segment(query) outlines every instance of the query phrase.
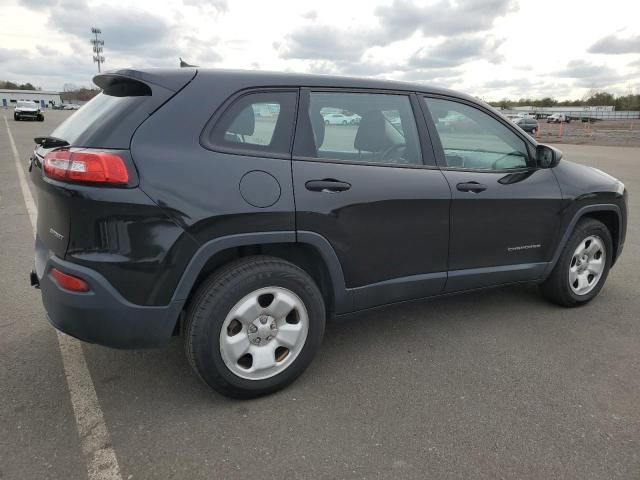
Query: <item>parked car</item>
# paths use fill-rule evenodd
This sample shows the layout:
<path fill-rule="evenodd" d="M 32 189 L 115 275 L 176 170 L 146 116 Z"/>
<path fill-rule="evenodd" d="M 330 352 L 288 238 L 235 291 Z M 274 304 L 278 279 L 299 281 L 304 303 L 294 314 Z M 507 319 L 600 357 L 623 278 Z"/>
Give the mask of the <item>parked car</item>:
<path fill-rule="evenodd" d="M 513 283 L 535 282 L 548 299 L 567 308 L 585 304 L 596 298 L 623 249 L 627 223 L 627 194 L 623 183 L 599 170 L 562 159 L 561 151 L 539 143 L 487 105 L 470 96 L 423 85 L 323 76 L 190 69 L 128 70 L 100 74 L 93 79 L 102 92 L 47 136 L 37 137 L 29 175 L 39 196 L 35 267 L 30 281 L 40 288 L 48 319 L 56 328 L 85 341 L 120 348 L 148 347 L 166 343 L 174 335 L 182 335 L 188 360 L 201 379 L 223 395 L 245 398 L 267 394 L 288 385 L 304 371 L 320 348 L 326 320 L 383 305 Z M 321 110 L 351 111 L 362 117 L 357 129 L 327 128 Z M 262 104 L 278 104 L 277 115 L 256 122 L 255 113 Z"/>
<path fill-rule="evenodd" d="M 563 113 L 556 113 L 547 117 L 547 123 L 570 123 L 571 121 L 571 117 Z"/>
<path fill-rule="evenodd" d="M 64 104 L 63 109 L 66 110 L 78 110 L 80 107 L 80 105 L 74 104 Z"/>
<path fill-rule="evenodd" d="M 347 125 L 351 122 L 351 118 L 346 116 L 344 113 L 328 113 L 325 115 L 323 115 L 325 125 Z"/>
<path fill-rule="evenodd" d="M 525 131 L 525 132 L 532 133 L 536 134 L 539 127 L 537 120 L 533 118 L 528 117 L 518 118 L 513 122 Z"/>
<path fill-rule="evenodd" d="M 349 115 L 342 113 L 328 113 L 323 116 L 325 125 L 357 125 L 360 121 L 360 115 L 354 114 Z"/>
<path fill-rule="evenodd" d="M 351 114 L 345 113 L 345 115 L 348 119 L 349 120 L 349 124 L 354 125 L 355 125 L 359 124 L 362 117 L 360 115 L 353 113 L 355 114 Z"/>
<path fill-rule="evenodd" d="M 26 119 L 41 121 L 45 120 L 42 112 L 38 103 L 31 101 L 18 101 L 14 110 L 14 121 Z"/>
<path fill-rule="evenodd" d="M 64 104 L 55 104 L 50 107 L 54 110 L 63 110 L 64 108 Z"/>

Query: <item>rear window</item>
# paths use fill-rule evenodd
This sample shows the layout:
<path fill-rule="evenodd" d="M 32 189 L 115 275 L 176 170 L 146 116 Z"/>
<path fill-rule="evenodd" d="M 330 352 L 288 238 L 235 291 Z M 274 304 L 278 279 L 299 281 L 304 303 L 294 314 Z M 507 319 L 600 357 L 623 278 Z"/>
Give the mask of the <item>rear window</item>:
<path fill-rule="evenodd" d="M 88 139 L 96 130 L 107 127 L 111 123 L 119 121 L 146 101 L 147 96 L 114 96 L 100 93 L 74 113 L 53 132 L 52 136 L 65 140 L 74 146 L 105 146 L 103 145 L 87 145 Z M 119 145 L 125 148 L 129 145 L 127 141 L 127 146 Z"/>
<path fill-rule="evenodd" d="M 93 148 L 129 149 L 135 131 L 145 120 L 177 93 L 156 83 L 146 83 L 141 80 L 124 76 L 116 73 L 97 76 L 94 82 L 104 90 L 95 97 L 76 111 L 50 135 L 67 141 L 71 146 Z M 185 77 L 185 84 L 190 79 Z"/>

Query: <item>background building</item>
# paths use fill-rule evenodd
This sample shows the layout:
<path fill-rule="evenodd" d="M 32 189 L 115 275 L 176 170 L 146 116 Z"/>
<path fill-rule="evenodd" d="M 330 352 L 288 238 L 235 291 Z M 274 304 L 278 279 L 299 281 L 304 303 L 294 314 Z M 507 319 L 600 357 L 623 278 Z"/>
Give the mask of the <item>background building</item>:
<path fill-rule="evenodd" d="M 50 107 L 54 105 L 62 103 L 61 97 L 59 92 L 52 91 L 32 90 L 22 90 L 0 89 L 0 106 L 3 108 L 13 108 L 18 100 L 30 100 L 39 103 L 43 108 Z"/>

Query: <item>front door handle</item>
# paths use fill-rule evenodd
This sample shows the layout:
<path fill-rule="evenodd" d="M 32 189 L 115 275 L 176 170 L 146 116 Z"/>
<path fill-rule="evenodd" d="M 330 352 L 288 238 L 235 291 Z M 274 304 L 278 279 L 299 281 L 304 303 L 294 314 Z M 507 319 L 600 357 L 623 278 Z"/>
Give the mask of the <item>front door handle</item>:
<path fill-rule="evenodd" d="M 333 179 L 325 179 L 321 180 L 311 180 L 306 182 L 305 185 L 306 189 L 310 191 L 329 193 L 333 193 L 342 192 L 350 189 L 351 184 Z"/>
<path fill-rule="evenodd" d="M 472 182 L 457 183 L 457 190 L 464 192 L 480 193 L 488 188 L 486 185 L 476 182 L 472 181 Z"/>

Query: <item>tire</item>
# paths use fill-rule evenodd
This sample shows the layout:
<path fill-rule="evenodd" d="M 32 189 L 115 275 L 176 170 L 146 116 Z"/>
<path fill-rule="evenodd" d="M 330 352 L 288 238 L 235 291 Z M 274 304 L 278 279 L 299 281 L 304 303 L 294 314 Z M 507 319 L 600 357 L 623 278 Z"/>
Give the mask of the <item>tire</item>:
<path fill-rule="evenodd" d="M 187 358 L 193 369 L 204 382 L 218 392 L 228 397 L 244 399 L 270 394 L 285 387 L 302 374 L 317 353 L 323 337 L 325 324 L 325 307 L 322 294 L 310 276 L 295 265 L 275 257 L 253 256 L 234 261 L 212 274 L 196 292 L 187 310 L 184 340 Z M 295 305 L 287 315 L 290 305 Z M 258 369 L 258 362 L 265 368 Z"/>
<path fill-rule="evenodd" d="M 325 122 L 325 125 L 330 125 L 330 123 L 327 119 Z"/>
<path fill-rule="evenodd" d="M 596 297 L 602 288 L 607 278 L 612 259 L 613 245 L 611 234 L 606 226 L 600 221 L 589 218 L 584 218 L 578 222 L 550 275 L 541 286 L 543 294 L 549 300 L 559 305 L 567 307 L 574 307 L 586 304 Z M 577 249 L 586 246 L 587 254 L 591 248 L 591 261 L 580 263 Z M 590 283 L 589 275 L 596 266 L 600 270 Z M 598 251 L 600 251 L 601 266 L 598 263 Z M 586 284 L 581 284 L 584 280 L 586 274 Z M 585 270 L 579 274 L 581 268 Z"/>
<path fill-rule="evenodd" d="M 345 119 L 342 123 L 343 125 L 347 125 L 348 123 Z"/>
<path fill-rule="evenodd" d="M 19 121 L 20 119 L 20 117 L 18 115 L 14 114 L 14 121 Z"/>
<path fill-rule="evenodd" d="M 43 115 L 39 115 L 37 118 L 37 120 L 41 122 L 44 121 L 44 117 Z"/>

